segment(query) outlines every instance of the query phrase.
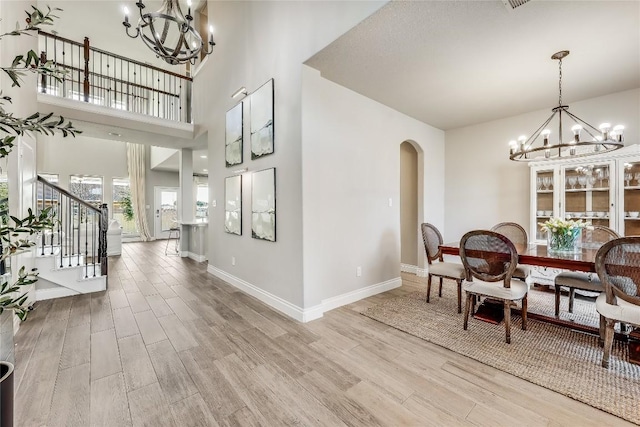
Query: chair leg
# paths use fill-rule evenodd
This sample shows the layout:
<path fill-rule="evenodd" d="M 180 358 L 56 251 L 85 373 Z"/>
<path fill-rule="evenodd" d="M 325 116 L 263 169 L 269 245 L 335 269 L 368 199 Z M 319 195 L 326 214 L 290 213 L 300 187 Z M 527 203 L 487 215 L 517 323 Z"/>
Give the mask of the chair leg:
<path fill-rule="evenodd" d="M 527 328 L 527 321 L 528 317 L 527 314 L 528 304 L 528 300 L 527 295 L 525 295 L 522 301 L 522 315 L 521 313 L 522 321 L 522 330 L 526 330 Z"/>
<path fill-rule="evenodd" d="M 614 332 L 614 327 L 615 321 L 611 319 L 606 319 L 605 335 L 604 350 L 602 362 L 602 367 L 607 368 L 609 367 L 609 360 L 613 342 Z"/>
<path fill-rule="evenodd" d="M 472 296 L 468 293 L 470 292 L 466 292 L 465 310 L 464 313 L 463 329 L 467 331 L 468 325 L 468 321 L 471 303 L 471 300 Z"/>
<path fill-rule="evenodd" d="M 471 307 L 471 316 L 472 314 L 472 317 L 475 312 L 475 308 L 477 300 L 479 297 L 474 294 L 472 294 Z"/>
<path fill-rule="evenodd" d="M 558 317 L 559 317 L 560 302 L 560 287 L 559 285 L 555 285 L 555 316 Z"/>
<path fill-rule="evenodd" d="M 457 297 L 458 309 L 458 313 L 460 313 L 462 312 L 461 307 L 461 295 L 462 291 L 461 288 L 462 282 L 463 281 L 459 280 L 457 282 Z"/>
<path fill-rule="evenodd" d="M 504 301 L 504 319 L 505 323 L 506 339 L 506 343 L 509 344 L 511 343 L 511 308 L 510 301 Z"/>
<path fill-rule="evenodd" d="M 430 295 L 432 279 L 432 275 L 428 273 L 427 295 L 426 298 L 426 302 L 429 303 L 430 301 Z"/>
<path fill-rule="evenodd" d="M 573 313 L 574 302 L 575 294 L 575 288 L 570 288 L 569 301 L 569 310 L 567 310 L 571 313 Z"/>
<path fill-rule="evenodd" d="M 604 347 L 605 332 L 606 326 L 606 319 L 601 315 L 598 317 L 600 318 L 599 325 L 599 333 L 598 344 L 600 347 Z"/>
<path fill-rule="evenodd" d="M 442 293 L 443 279 L 441 276 L 439 279 L 439 295 L 437 296 L 442 297 Z"/>

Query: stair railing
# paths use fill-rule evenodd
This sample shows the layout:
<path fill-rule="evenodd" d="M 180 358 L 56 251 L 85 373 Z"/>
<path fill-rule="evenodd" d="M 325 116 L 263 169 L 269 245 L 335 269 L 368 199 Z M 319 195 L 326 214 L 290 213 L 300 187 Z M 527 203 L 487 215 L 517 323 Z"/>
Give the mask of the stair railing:
<path fill-rule="evenodd" d="M 78 42 L 39 30 L 40 56 L 41 61 L 52 60 L 57 67 L 67 71 L 59 81 L 50 76 L 42 75 L 38 82 L 38 90 L 42 93 L 76 100 L 115 109 L 138 113 L 178 122 L 191 123 L 191 92 L 192 78 L 99 49 L 91 46 L 89 38 L 85 37 L 84 42 Z"/>
<path fill-rule="evenodd" d="M 40 255 L 55 255 L 59 268 L 79 266 L 83 267 L 84 278 L 100 276 L 106 277 L 108 272 L 107 253 L 108 208 L 106 203 L 95 206 L 83 200 L 64 189 L 38 175 L 37 184 L 37 193 L 36 207 L 39 212 L 49 207 L 55 215 L 55 226 L 51 231 L 40 234 Z M 55 254 L 57 247 L 60 253 Z"/>

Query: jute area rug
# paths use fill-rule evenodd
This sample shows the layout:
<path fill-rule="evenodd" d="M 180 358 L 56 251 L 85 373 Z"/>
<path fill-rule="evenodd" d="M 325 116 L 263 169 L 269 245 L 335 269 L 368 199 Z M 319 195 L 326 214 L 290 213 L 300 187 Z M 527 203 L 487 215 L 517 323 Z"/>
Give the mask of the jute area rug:
<path fill-rule="evenodd" d="M 609 369 L 601 368 L 602 349 L 598 344 L 598 337 L 538 321 L 529 319 L 527 331 L 521 331 L 521 317 L 512 314 L 512 344 L 505 344 L 504 324 L 494 325 L 470 317 L 468 331 L 463 331 L 463 314 L 458 314 L 455 293 L 455 282 L 445 283 L 442 299 L 437 296 L 437 285 L 433 290 L 430 304 L 425 302 L 426 292 L 417 292 L 404 296 L 391 299 L 362 311 L 363 315 L 516 376 L 565 395 L 640 425 L 640 366 L 628 362 L 628 352 L 625 343 L 614 342 Z M 531 300 L 535 299 L 535 304 L 548 303 L 553 311 L 553 294 L 536 296 L 529 301 L 530 311 L 536 311 Z"/>

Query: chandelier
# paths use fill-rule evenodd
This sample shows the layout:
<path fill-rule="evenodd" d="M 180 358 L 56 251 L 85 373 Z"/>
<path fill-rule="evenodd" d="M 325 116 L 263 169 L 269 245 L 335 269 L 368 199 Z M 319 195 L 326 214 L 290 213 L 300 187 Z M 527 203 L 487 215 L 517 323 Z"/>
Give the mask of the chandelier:
<path fill-rule="evenodd" d="M 191 0 L 187 0 L 188 10 L 187 16 L 183 14 L 178 0 L 164 0 L 161 8 L 157 12 L 143 13 L 145 6 L 141 0 L 135 3 L 140 13 L 140 17 L 135 28 L 135 32 L 132 36 L 129 31 L 132 26 L 129 22 L 129 9 L 124 6 L 125 19 L 123 24 L 129 37 L 134 38 L 140 36 L 143 42 L 159 57 L 171 65 L 176 65 L 188 62 L 194 64 L 197 57 L 204 47 L 203 39 L 191 24 L 194 19 L 191 14 Z M 207 55 L 211 54 L 215 45 L 213 38 L 213 27 L 210 25 L 208 46 L 204 51 Z"/>
<path fill-rule="evenodd" d="M 612 128 L 609 123 L 604 123 L 596 128 L 568 111 L 569 106 L 562 103 L 562 59 L 569 55 L 569 51 L 565 50 L 552 54 L 551 59 L 559 61 L 559 91 L 558 106 L 552 109 L 552 114 L 530 137 L 520 136 L 517 141 L 513 140 L 509 143 L 510 147 L 510 159 L 517 161 L 533 161 L 566 158 L 582 157 L 609 152 L 623 147 L 623 126 L 619 125 Z M 568 142 L 563 142 L 563 116 L 571 120 L 573 137 Z M 551 143 L 551 131 L 548 127 L 552 120 L 557 117 L 558 134 L 556 143 Z"/>

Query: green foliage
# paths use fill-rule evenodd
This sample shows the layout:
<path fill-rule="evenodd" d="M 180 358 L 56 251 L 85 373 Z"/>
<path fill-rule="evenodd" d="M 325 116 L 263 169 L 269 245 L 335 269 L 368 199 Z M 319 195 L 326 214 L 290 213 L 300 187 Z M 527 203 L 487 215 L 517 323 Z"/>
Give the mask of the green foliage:
<path fill-rule="evenodd" d="M 134 217 L 134 212 L 132 204 L 130 192 L 128 190 L 127 192 L 124 196 L 123 194 L 121 201 L 121 205 L 123 209 L 123 215 L 126 221 L 133 221 Z"/>
<path fill-rule="evenodd" d="M 54 117 L 53 113 L 43 114 L 37 112 L 25 118 L 16 117 L 5 110 L 4 105 L 11 103 L 11 98 L 0 93 L 0 159 L 8 156 L 14 145 L 16 137 L 33 132 L 49 135 L 59 132 L 65 137 L 74 136 L 82 132 L 73 127 L 71 122 L 62 117 Z M 35 246 L 35 242 L 28 237 L 53 227 L 55 220 L 54 212 L 49 207 L 36 215 L 29 208 L 27 217 L 22 219 L 11 216 L 9 222 L 0 226 L 0 242 L 2 249 L 0 261 Z M 37 269 L 27 272 L 23 266 L 18 272 L 18 280 L 12 284 L 8 282 L 0 285 L 0 313 L 8 309 L 13 310 L 21 320 L 26 320 L 30 308 L 25 305 L 28 297 L 26 293 L 21 293 L 22 288 L 37 282 Z M 19 87 L 23 77 L 28 73 L 44 74 L 59 80 L 65 71 L 58 69 L 52 61 L 41 61 L 36 53 L 32 50 L 23 55 L 16 56 L 9 67 L 1 67 L 3 72 L 11 78 L 13 87 Z M 18 24 L 15 30 L 0 35 L 0 40 L 10 36 L 37 35 L 40 25 L 51 25 L 57 17 L 51 12 L 61 10 L 48 8 L 46 14 L 32 5 L 32 12 L 27 11 L 26 25 L 22 29 Z"/>

